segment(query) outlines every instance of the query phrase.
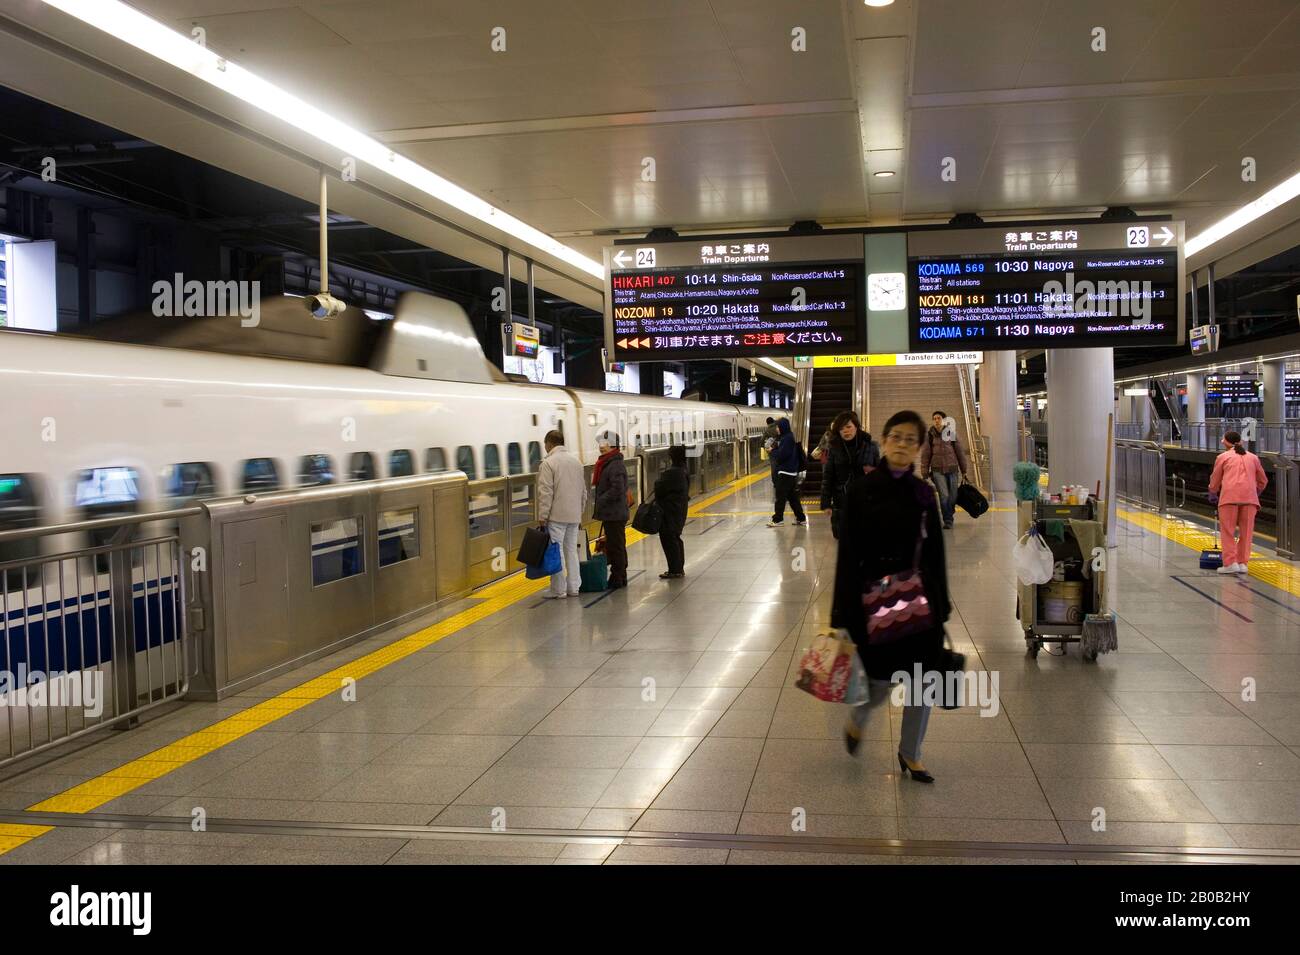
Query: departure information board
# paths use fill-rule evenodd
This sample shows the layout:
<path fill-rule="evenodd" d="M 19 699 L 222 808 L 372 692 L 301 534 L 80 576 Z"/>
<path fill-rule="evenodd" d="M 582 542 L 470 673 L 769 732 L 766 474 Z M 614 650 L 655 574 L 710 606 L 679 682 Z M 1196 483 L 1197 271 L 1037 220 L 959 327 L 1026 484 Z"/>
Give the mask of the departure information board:
<path fill-rule="evenodd" d="M 1242 402 L 1253 403 L 1261 400 L 1259 378 L 1207 376 L 1205 380 L 1205 395 L 1208 400 L 1242 403 Z"/>
<path fill-rule="evenodd" d="M 1116 347 L 1182 344 L 1184 320 L 1183 222 L 1133 222 L 1069 224 L 1047 223 L 1035 228 L 994 227 L 968 230 L 915 231 L 908 234 L 909 332 L 912 351 L 947 351 L 955 349 L 1009 350 L 1033 348 Z"/>
<path fill-rule="evenodd" d="M 606 250 L 606 341 L 612 341 L 614 361 L 647 361 L 856 353 L 865 351 L 864 244 L 862 235 L 755 237 L 616 246 Z"/>

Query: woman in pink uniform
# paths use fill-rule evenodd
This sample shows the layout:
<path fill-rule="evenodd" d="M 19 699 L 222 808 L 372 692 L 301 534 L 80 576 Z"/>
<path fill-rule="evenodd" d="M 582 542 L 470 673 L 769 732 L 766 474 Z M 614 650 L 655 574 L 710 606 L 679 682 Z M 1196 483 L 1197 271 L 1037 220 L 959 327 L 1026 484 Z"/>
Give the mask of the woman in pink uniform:
<path fill-rule="evenodd" d="M 1231 431 L 1224 435 L 1223 442 L 1226 450 L 1217 457 L 1209 484 L 1211 503 L 1217 503 L 1221 533 L 1222 561 L 1221 574 L 1246 573 L 1250 555 L 1254 522 L 1259 508 L 1259 493 L 1267 486 L 1267 478 L 1258 457 L 1244 449 L 1239 432 Z M 1240 539 L 1233 539 L 1239 530 Z"/>

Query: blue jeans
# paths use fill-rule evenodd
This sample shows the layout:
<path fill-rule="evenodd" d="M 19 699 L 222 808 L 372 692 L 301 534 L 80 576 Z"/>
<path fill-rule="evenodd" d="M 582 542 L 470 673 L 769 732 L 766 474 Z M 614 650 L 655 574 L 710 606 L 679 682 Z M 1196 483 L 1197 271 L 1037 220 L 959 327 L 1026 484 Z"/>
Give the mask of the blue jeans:
<path fill-rule="evenodd" d="M 557 596 L 568 594 L 577 594 L 581 587 L 579 544 L 579 522 L 567 523 L 551 521 L 546 525 L 551 540 L 559 544 L 563 560 L 562 571 L 550 576 L 550 592 Z"/>
<path fill-rule="evenodd" d="M 953 522 L 956 508 L 956 493 L 960 485 L 961 477 L 960 471 L 949 472 L 932 472 L 931 476 L 937 491 L 943 522 L 948 525 Z"/>
<path fill-rule="evenodd" d="M 924 705 L 916 706 L 909 705 L 903 707 L 903 714 L 898 753 L 912 763 L 920 764 L 922 745 L 932 708 Z M 869 699 L 867 703 L 851 708 L 851 719 L 860 730 L 864 724 L 872 709 L 887 700 L 893 687 L 892 682 L 872 679 L 869 682 Z"/>

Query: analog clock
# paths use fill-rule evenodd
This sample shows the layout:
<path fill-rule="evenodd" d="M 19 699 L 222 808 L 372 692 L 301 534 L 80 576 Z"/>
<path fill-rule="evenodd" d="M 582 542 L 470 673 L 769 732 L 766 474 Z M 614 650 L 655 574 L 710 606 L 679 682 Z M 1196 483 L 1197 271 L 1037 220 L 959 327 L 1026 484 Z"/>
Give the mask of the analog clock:
<path fill-rule="evenodd" d="M 905 275 L 899 271 L 889 273 L 876 273 L 868 275 L 868 308 L 873 311 L 900 310 L 906 306 L 906 286 Z"/>

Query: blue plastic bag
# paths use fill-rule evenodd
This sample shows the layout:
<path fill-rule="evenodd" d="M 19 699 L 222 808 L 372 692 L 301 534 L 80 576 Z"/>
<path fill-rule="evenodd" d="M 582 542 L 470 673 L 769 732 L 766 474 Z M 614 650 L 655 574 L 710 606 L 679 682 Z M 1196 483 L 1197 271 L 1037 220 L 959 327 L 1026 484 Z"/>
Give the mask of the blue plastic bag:
<path fill-rule="evenodd" d="M 542 560 L 540 564 L 527 566 L 525 572 L 528 579 L 540 579 L 561 572 L 563 565 L 561 551 L 558 542 L 552 540 L 548 545 Z"/>
<path fill-rule="evenodd" d="M 856 706 L 864 705 L 870 701 L 868 676 L 858 653 L 854 653 L 852 657 L 850 677 L 845 694 L 844 703 Z"/>

